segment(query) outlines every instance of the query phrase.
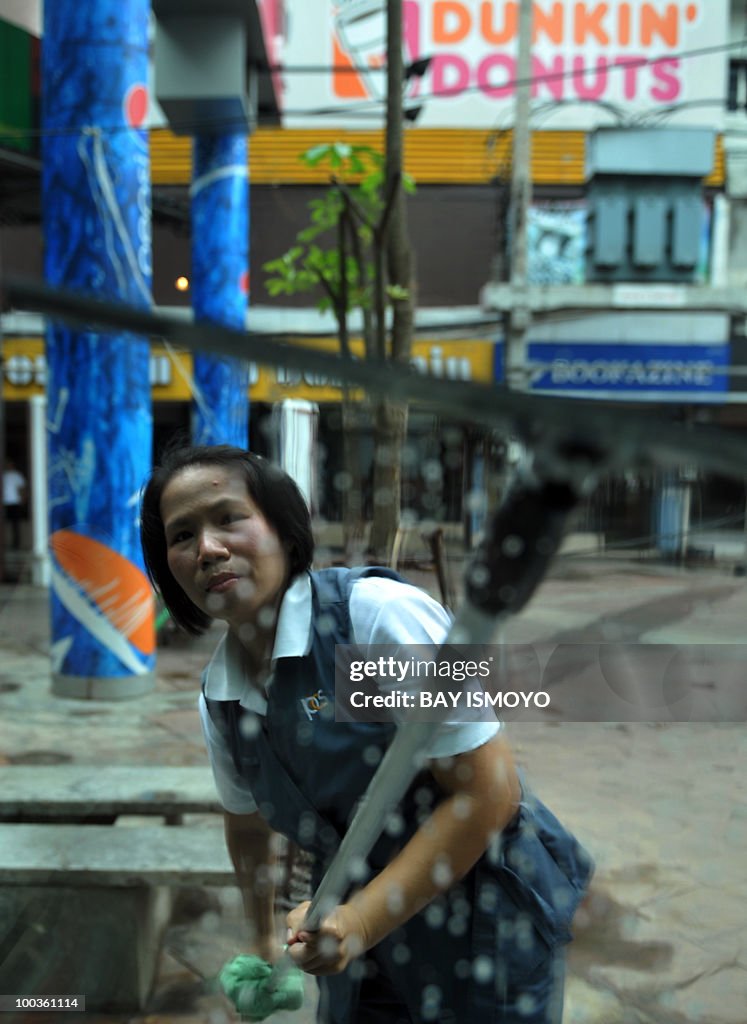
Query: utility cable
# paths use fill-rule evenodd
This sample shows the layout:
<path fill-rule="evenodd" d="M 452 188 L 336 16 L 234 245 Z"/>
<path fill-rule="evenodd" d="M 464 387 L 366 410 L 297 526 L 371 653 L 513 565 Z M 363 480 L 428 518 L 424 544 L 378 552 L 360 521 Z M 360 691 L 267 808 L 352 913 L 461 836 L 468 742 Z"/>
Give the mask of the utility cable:
<path fill-rule="evenodd" d="M 747 37 L 738 40 L 710 46 L 664 53 L 659 56 L 630 58 L 605 65 L 605 70 L 610 72 L 653 65 L 665 60 L 684 60 L 747 48 Z M 364 116 L 383 117 L 383 106 L 379 99 L 344 106 L 281 110 L 282 117 L 313 117 Z M 528 83 L 532 86 L 559 80 L 577 78 L 598 70 L 596 65 L 585 64 L 581 67 L 555 72 L 546 72 L 523 79 L 513 78 L 501 84 L 500 89 L 517 88 Z M 186 134 L 196 134 L 205 129 L 230 131 L 234 128 L 245 128 L 245 119 L 231 117 L 217 120 L 192 119 L 174 123 L 173 128 Z M 88 125 L 54 129 L 16 129 L 0 132 L 0 140 L 38 139 L 79 134 Z M 410 98 L 415 104 L 430 99 L 449 99 L 469 93 L 483 91 L 483 86 L 475 85 L 456 91 L 452 88 L 440 92 L 420 93 Z M 262 73 L 306 73 L 305 66 L 320 74 L 324 69 L 323 65 L 293 66 L 272 65 L 257 69 Z M 137 129 L 121 124 L 114 126 L 96 126 L 102 133 L 113 133 L 136 130 L 153 132 L 169 130 L 169 126 L 154 126 Z M 594 104 L 599 101 L 578 99 L 573 101 L 582 104 L 586 102 Z M 335 65 L 329 65 L 326 69 L 329 74 L 335 69 Z M 655 116 L 659 109 L 652 107 L 650 113 Z"/>

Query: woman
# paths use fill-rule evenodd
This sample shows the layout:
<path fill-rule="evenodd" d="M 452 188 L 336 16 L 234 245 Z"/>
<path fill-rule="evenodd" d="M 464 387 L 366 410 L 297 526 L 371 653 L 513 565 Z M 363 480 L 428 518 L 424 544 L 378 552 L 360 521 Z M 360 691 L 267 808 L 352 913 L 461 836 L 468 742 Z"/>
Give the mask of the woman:
<path fill-rule="evenodd" d="M 146 566 L 172 617 L 189 632 L 200 633 L 216 618 L 229 625 L 204 675 L 199 709 L 218 791 L 226 811 L 226 838 L 254 930 L 253 951 L 271 962 L 279 953 L 273 925 L 272 834 L 280 832 L 314 855 L 319 882 L 396 727 L 393 723 L 336 723 L 332 715 L 335 644 L 429 644 L 442 642 L 450 621 L 439 604 L 386 569 L 310 571 L 314 545 L 306 503 L 288 475 L 244 450 L 219 446 L 170 450 L 153 473 L 142 498 L 142 535 Z M 314 935 L 301 930 L 306 905 L 293 909 L 288 919 L 291 954 L 300 967 L 320 978 L 319 1020 L 334 1024 L 435 1021 L 463 1024 L 559 1024 L 562 1015 L 563 945 L 570 938 L 569 924 L 590 875 L 589 858 L 543 805 L 523 794 L 506 739 L 496 721 L 444 724 L 428 752 L 428 760 L 371 853 L 368 864 L 357 866 L 357 885 L 346 901 L 329 912 Z"/>

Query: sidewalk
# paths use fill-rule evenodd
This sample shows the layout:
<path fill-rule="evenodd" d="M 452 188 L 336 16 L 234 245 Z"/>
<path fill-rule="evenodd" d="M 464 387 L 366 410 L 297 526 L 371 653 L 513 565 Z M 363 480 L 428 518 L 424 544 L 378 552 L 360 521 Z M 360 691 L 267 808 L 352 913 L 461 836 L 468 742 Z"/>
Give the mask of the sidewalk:
<path fill-rule="evenodd" d="M 744 1024 L 747 1019 L 747 869 L 747 730 L 743 724 L 546 723 L 511 724 L 508 735 L 532 787 L 590 848 L 599 865 L 590 896 L 576 918 L 576 938 L 570 953 L 565 1022 L 571 1024 Z M 159 651 L 156 690 L 140 700 L 118 703 L 64 700 L 50 695 L 48 594 L 26 585 L 0 587 L 0 763 L 204 764 L 205 758 L 196 707 L 199 674 L 219 634 L 218 626 L 200 640 L 176 640 Z M 561 560 L 524 613 L 508 625 L 506 640 L 518 643 L 623 638 L 660 643 L 742 643 L 747 615 L 746 582 L 719 568 L 692 571 L 589 557 Z M 136 1016 L 85 1017 L 109 1024 L 225 1024 L 225 1003 L 205 982 L 241 942 L 241 921 L 235 892 L 230 890 L 183 903 L 167 938 L 158 985 L 146 1013 Z M 274 1017 L 277 1023 L 311 1024 L 311 1002 L 298 1014 Z M 435 576 L 413 570 L 412 580 L 436 593 Z M 42 1015 L 27 1015 L 23 1021 L 42 1021 Z"/>

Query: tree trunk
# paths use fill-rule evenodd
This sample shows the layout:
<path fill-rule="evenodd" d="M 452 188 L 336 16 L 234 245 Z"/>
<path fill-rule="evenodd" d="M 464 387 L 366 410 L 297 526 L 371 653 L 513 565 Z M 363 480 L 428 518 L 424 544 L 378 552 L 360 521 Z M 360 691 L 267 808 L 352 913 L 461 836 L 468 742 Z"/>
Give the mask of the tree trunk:
<path fill-rule="evenodd" d="M 362 508 L 362 483 L 360 465 L 360 446 L 357 409 L 350 396 L 350 389 L 343 385 L 341 397 L 341 418 L 343 453 L 342 506 L 342 523 L 344 562 L 349 565 L 356 564 L 361 560 L 364 544 L 363 540 L 364 532 Z M 347 317 L 348 299 L 348 285 L 346 267 L 348 248 L 348 234 L 351 230 L 348 208 L 344 205 L 338 221 L 338 249 L 340 286 L 337 307 L 338 334 L 341 353 L 346 358 L 350 356 L 350 347 Z M 358 265 L 362 274 L 362 265 L 357 252 Z"/>
<path fill-rule="evenodd" d="M 381 564 L 389 563 L 400 520 L 401 470 L 401 453 L 407 425 L 407 406 L 380 399 L 374 409 L 374 439 L 373 518 L 369 548 L 372 557 Z"/>
<path fill-rule="evenodd" d="M 360 439 L 358 406 L 350 399 L 348 389 L 344 387 L 342 397 L 342 432 L 343 454 L 342 509 L 344 560 L 347 565 L 361 564 L 365 548 L 362 497 L 362 479 L 360 461 Z"/>
<path fill-rule="evenodd" d="M 385 173 L 385 195 L 395 188 L 385 240 L 388 278 L 390 286 L 395 286 L 392 302 L 393 312 L 390 357 L 394 362 L 407 363 L 410 359 L 414 318 L 412 258 L 408 235 L 404 194 L 401 183 L 403 160 L 403 118 L 402 101 L 404 78 L 403 60 L 402 0 L 388 0 L 387 55 L 387 107 Z M 407 430 L 407 406 L 394 404 L 384 399 L 378 402 L 375 410 L 374 503 L 370 550 L 377 560 L 388 564 L 400 521 L 401 501 L 401 458 Z"/>

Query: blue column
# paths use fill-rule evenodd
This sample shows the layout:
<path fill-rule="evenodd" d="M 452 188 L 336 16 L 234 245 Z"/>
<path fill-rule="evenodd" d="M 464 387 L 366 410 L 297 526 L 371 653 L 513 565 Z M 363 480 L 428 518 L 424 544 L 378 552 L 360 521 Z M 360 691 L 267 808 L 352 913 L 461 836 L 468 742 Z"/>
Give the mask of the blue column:
<path fill-rule="evenodd" d="M 686 553 L 689 529 L 690 511 L 690 483 L 676 470 L 663 470 L 660 475 L 655 494 L 653 530 L 656 546 L 665 558 L 681 559 Z"/>
<path fill-rule="evenodd" d="M 121 700 L 152 688 L 155 659 L 153 599 L 143 568 L 138 529 L 138 495 L 151 463 L 152 427 L 148 340 L 127 335 L 51 325 L 47 332 L 49 477 L 53 691 L 66 696 Z M 43 208 L 46 277 L 50 284 L 143 308 L 151 306 L 150 176 L 147 134 L 142 129 L 147 107 L 148 0 L 56 0 L 45 4 L 42 58 L 43 108 Z"/>
<path fill-rule="evenodd" d="M 249 217 L 248 208 L 249 191 L 246 136 L 242 134 L 206 134 L 194 139 L 193 149 L 192 218 L 192 294 L 195 319 L 244 330 L 248 296 Z M 248 442 L 248 362 L 204 351 L 194 355 L 193 439 L 196 444 L 231 444 L 246 448 Z"/>

